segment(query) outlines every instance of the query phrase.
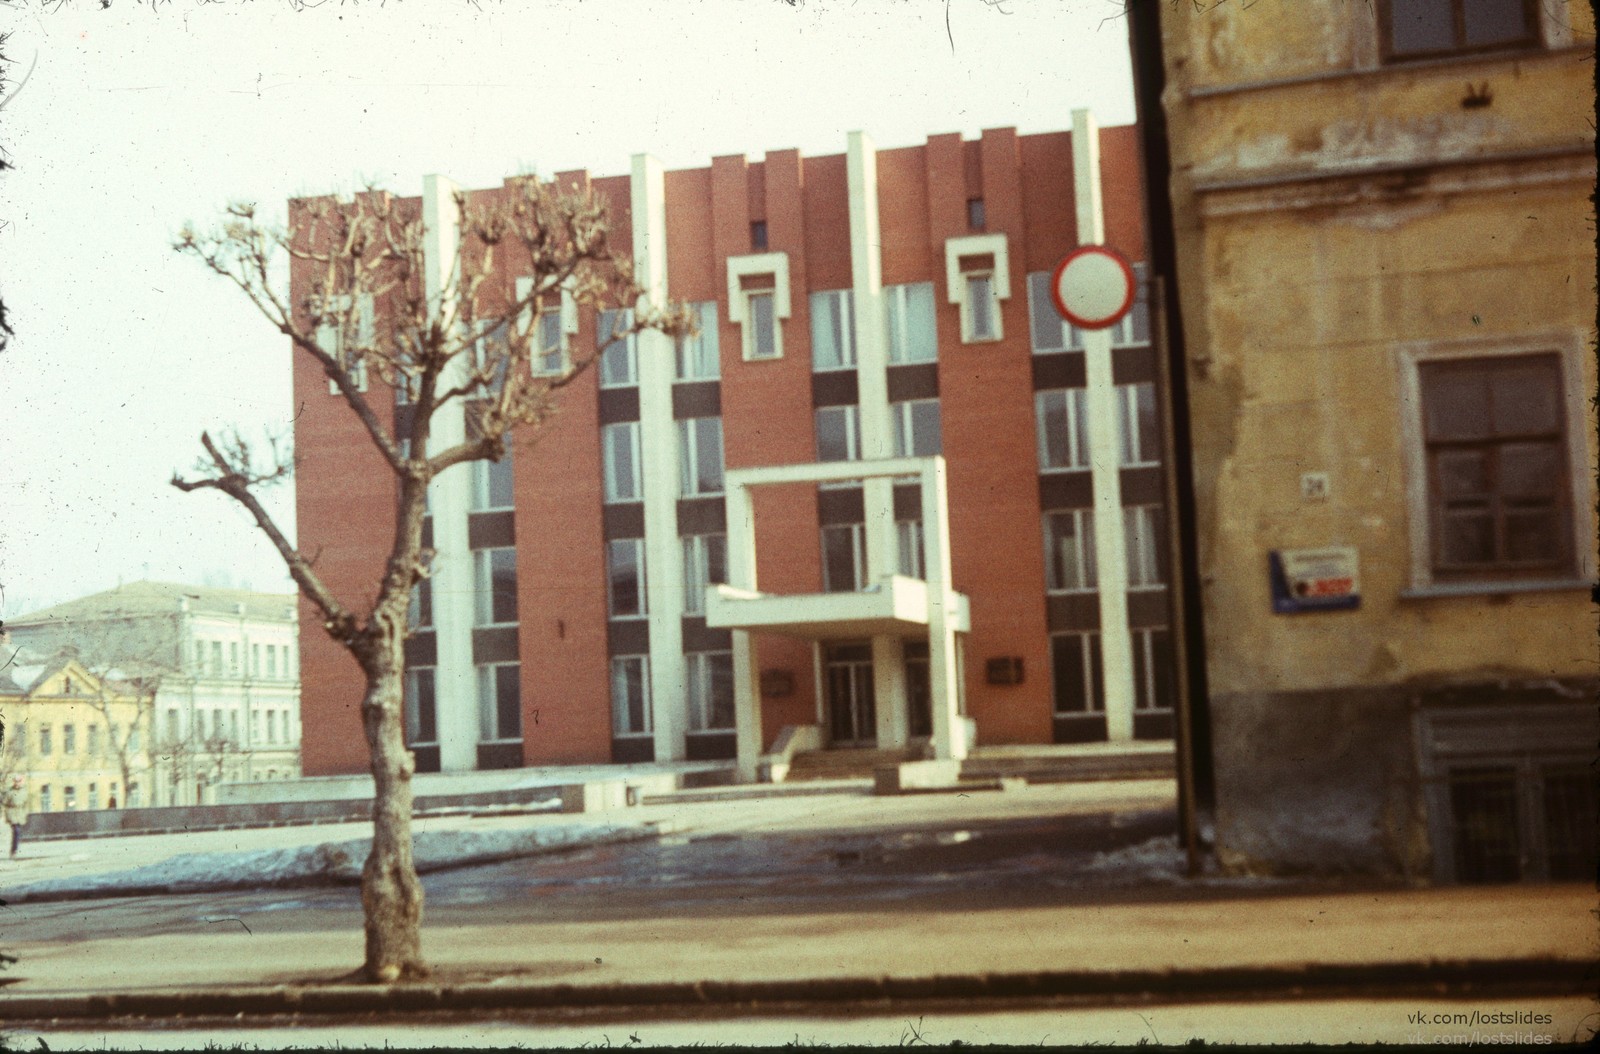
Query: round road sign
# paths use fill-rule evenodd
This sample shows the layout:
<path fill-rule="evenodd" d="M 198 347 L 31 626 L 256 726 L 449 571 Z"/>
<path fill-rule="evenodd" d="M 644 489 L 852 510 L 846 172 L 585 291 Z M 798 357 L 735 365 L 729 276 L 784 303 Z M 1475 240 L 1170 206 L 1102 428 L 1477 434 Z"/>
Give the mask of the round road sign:
<path fill-rule="evenodd" d="M 1051 288 L 1052 298 L 1058 311 L 1068 322 L 1082 329 L 1097 330 L 1113 326 L 1130 310 L 1135 296 L 1136 280 L 1131 266 L 1121 254 L 1105 246 L 1085 246 L 1076 250 L 1063 259 L 1054 272 Z"/>

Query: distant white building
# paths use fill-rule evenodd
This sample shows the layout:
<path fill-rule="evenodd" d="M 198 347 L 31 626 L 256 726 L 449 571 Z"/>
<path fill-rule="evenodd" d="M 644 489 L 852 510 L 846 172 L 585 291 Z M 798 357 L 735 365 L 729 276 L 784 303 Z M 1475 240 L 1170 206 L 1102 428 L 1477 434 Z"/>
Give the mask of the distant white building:
<path fill-rule="evenodd" d="M 6 620 L 14 643 L 44 654 L 71 647 L 86 668 L 154 686 L 151 745 L 155 771 L 151 792 L 128 804 L 192 804 L 212 801 L 216 785 L 230 782 L 297 778 L 300 774 L 299 670 L 296 598 L 292 595 L 141 581 Z"/>

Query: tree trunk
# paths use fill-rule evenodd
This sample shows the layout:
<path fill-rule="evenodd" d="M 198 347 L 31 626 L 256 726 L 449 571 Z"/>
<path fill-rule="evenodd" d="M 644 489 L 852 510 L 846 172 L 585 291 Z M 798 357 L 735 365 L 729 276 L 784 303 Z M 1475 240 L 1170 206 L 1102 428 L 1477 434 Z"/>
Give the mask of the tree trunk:
<path fill-rule="evenodd" d="M 420 940 L 423 891 L 415 869 L 411 828 L 414 761 L 404 742 L 402 714 L 403 653 L 401 635 L 393 632 L 387 639 L 373 640 L 373 652 L 367 667 L 367 692 L 362 709 L 375 786 L 372 848 L 363 870 L 361 891 L 365 917 L 366 957 L 364 972 L 369 980 L 384 983 L 427 976 L 428 971 L 421 957 Z"/>

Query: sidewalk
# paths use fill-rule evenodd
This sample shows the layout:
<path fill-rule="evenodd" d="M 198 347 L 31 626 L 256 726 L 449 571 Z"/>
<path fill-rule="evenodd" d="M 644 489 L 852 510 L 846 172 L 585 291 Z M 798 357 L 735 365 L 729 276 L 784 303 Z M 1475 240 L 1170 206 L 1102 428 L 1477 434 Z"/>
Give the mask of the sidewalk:
<path fill-rule="evenodd" d="M 20 905 L 7 911 L 2 942 L 25 956 L 19 984 L 0 989 L 0 1019 L 105 1019 L 117 1016 L 552 1012 L 732 1013 L 799 1005 L 849 1014 L 864 1006 L 1077 1004 L 1243 998 L 1329 998 L 1354 992 L 1391 998 L 1466 996 L 1494 1000 L 1593 995 L 1600 952 L 1592 888 L 1571 885 L 1402 889 L 1225 879 L 1184 880 L 1175 844 L 1139 843 L 1099 855 L 1084 868 L 1093 883 L 1047 888 L 1035 896 L 938 894 L 935 880 L 904 901 L 861 895 L 816 899 L 780 888 L 760 897 L 601 898 L 612 910 L 554 913 L 532 899 L 510 904 L 495 896 L 430 912 L 422 940 L 435 976 L 430 984 L 383 987 L 329 984 L 360 962 L 360 911 L 334 910 L 291 894 L 224 894 L 213 900 L 152 898 L 93 913 L 73 905 Z M 884 799 L 858 793 L 647 806 L 592 816 L 550 815 L 428 821 L 434 833 L 512 832 L 501 836 L 571 838 L 602 821 L 637 836 L 654 828 L 699 834 L 840 832 L 1160 807 L 1171 800 L 1170 780 Z M 333 830 L 297 828 L 179 838 L 186 849 L 202 840 L 212 851 L 248 836 L 236 854 L 305 847 L 323 839 L 359 837 L 361 824 Z M 125 867 L 136 850 L 156 855 L 155 838 L 105 840 L 113 860 L 70 860 L 72 844 L 35 866 Z M 28 940 L 28 919 L 49 920 L 55 939 Z M 106 928 L 122 917 L 140 924 L 137 932 Z"/>

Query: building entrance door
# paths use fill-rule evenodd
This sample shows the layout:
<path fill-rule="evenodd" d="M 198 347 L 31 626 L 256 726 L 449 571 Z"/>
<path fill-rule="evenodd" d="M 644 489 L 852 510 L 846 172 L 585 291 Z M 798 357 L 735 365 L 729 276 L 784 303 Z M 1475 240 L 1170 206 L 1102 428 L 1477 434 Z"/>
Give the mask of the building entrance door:
<path fill-rule="evenodd" d="M 825 655 L 826 690 L 831 746 L 870 746 L 876 744 L 876 721 L 871 646 L 865 643 L 828 645 Z"/>

